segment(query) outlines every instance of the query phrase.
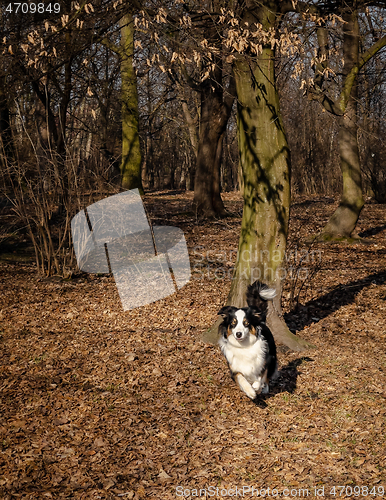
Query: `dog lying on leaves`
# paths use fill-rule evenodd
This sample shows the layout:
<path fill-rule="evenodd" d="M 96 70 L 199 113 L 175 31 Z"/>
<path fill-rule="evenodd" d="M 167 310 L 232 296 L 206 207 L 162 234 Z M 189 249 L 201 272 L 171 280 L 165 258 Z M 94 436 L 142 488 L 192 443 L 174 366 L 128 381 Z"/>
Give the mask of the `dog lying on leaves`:
<path fill-rule="evenodd" d="M 228 363 L 232 377 L 247 396 L 253 400 L 261 393 L 265 394 L 269 392 L 269 380 L 275 376 L 277 372 L 276 346 L 272 333 L 265 323 L 268 305 L 268 300 L 272 300 L 276 294 L 275 290 L 270 288 L 266 285 L 257 281 L 248 287 L 246 298 L 248 307 L 240 308 L 232 306 L 225 306 L 217 313 L 223 316 L 223 321 L 219 327 L 220 338 L 219 345 Z"/>

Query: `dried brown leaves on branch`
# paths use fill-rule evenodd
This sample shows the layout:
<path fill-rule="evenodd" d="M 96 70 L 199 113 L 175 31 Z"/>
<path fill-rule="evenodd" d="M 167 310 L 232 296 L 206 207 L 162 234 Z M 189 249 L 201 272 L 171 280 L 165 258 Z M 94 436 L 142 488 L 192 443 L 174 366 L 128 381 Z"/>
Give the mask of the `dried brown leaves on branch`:
<path fill-rule="evenodd" d="M 45 7 L 44 12 L 40 12 L 35 5 L 34 10 L 31 5 L 27 14 L 23 14 L 22 8 L 16 10 L 18 4 L 14 4 L 11 14 L 6 12 L 3 18 L 4 35 L 2 39 L 0 54 L 4 58 L 12 56 L 11 62 L 16 60 L 25 66 L 44 73 L 50 72 L 60 67 L 70 55 L 67 44 L 63 44 L 63 38 L 70 36 L 66 41 L 76 46 L 79 53 L 93 43 L 101 39 L 110 27 L 114 27 L 127 7 L 120 1 L 83 0 L 78 2 L 52 3 Z"/>
<path fill-rule="evenodd" d="M 198 75 L 198 80 L 202 82 L 209 78 L 215 67 L 215 57 L 222 57 L 227 63 L 231 63 L 240 56 L 252 59 L 260 54 L 266 45 L 276 49 L 278 55 L 287 57 L 302 56 L 295 67 L 293 77 L 297 78 L 304 72 L 306 47 L 304 43 L 305 38 L 318 26 L 335 26 L 342 21 L 341 17 L 333 12 L 323 15 L 310 12 L 306 8 L 300 9 L 295 1 L 293 8 L 294 17 L 282 24 L 278 29 L 266 28 L 259 22 L 249 22 L 242 18 L 241 9 L 233 10 L 220 6 L 218 11 L 206 9 L 201 3 L 193 7 L 183 0 L 177 0 L 166 7 L 162 5 L 155 10 L 141 10 L 134 19 L 137 30 L 150 38 L 159 51 L 146 61 L 149 67 L 155 64 L 164 72 L 172 73 L 180 65 L 190 65 Z M 136 47 L 141 48 L 139 40 Z M 314 59 L 318 57 L 315 52 Z"/>

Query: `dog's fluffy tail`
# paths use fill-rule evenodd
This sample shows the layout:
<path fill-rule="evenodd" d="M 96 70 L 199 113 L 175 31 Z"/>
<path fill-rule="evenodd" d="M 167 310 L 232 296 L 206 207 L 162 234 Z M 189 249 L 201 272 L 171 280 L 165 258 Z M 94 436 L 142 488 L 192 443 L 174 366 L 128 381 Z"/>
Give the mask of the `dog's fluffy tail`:
<path fill-rule="evenodd" d="M 262 313 L 266 313 L 268 305 L 266 301 L 273 300 L 276 295 L 276 291 L 272 288 L 270 288 L 266 285 L 256 280 L 253 284 L 248 286 L 246 298 L 248 306 L 252 308 L 256 309 L 262 312 Z"/>

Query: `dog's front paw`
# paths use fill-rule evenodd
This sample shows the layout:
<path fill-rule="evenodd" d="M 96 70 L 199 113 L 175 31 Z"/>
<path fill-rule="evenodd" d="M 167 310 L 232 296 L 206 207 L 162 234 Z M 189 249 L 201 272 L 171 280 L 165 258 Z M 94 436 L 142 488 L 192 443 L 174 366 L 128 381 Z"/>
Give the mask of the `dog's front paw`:
<path fill-rule="evenodd" d="M 236 375 L 235 373 L 235 379 L 238 384 L 240 388 L 250 399 L 254 400 L 256 397 L 256 392 L 252 386 L 244 377 L 241 373 L 237 373 Z"/>
<path fill-rule="evenodd" d="M 255 391 L 259 394 L 261 390 L 261 379 L 258 380 L 254 382 L 253 382 L 252 386 Z"/>
<path fill-rule="evenodd" d="M 251 387 L 249 388 L 245 388 L 243 389 L 245 393 L 250 399 L 254 400 L 256 398 L 257 394 L 255 390 Z"/>

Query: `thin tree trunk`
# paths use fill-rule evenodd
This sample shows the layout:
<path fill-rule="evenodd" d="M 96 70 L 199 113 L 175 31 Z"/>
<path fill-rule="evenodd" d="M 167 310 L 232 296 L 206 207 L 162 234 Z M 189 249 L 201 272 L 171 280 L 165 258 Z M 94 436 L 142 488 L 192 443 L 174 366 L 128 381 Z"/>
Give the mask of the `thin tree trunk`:
<path fill-rule="evenodd" d="M 1 138 L 0 147 L 0 157 L 2 158 L 3 168 L 7 163 L 7 161 L 13 157 L 13 144 L 11 124 L 10 117 L 10 112 L 8 103 L 7 94 L 5 90 L 5 83 L 2 77 L 0 80 L 0 140 Z"/>
<path fill-rule="evenodd" d="M 121 171 L 122 187 L 129 189 L 133 189 L 137 188 L 142 192 L 141 171 L 141 154 L 138 128 L 139 122 L 137 85 L 136 76 L 133 65 L 134 45 L 134 32 L 133 17 L 130 12 L 123 17 L 120 24 L 121 32 L 121 68 L 122 90 L 121 94 L 122 104 L 122 156 Z"/>
<path fill-rule="evenodd" d="M 198 144 L 198 138 L 197 115 L 193 118 L 189 110 L 187 103 L 184 98 L 181 102 L 183 112 L 188 128 L 190 140 L 194 154 L 197 160 Z"/>
<path fill-rule="evenodd" d="M 72 57 L 70 57 L 66 63 L 64 67 L 65 75 L 64 87 L 62 91 L 62 98 L 60 103 L 59 116 L 59 120 L 58 129 L 59 129 L 57 145 L 57 152 L 64 161 L 66 154 L 66 131 L 67 115 L 68 107 L 70 102 L 72 87 Z M 66 33 L 66 40 L 67 50 L 69 54 L 71 49 L 69 49 L 71 42 L 70 37 L 70 33 Z"/>
<path fill-rule="evenodd" d="M 146 89 L 147 91 L 146 100 L 148 120 L 145 141 L 144 154 L 144 158 L 141 175 L 142 179 L 142 186 L 146 189 L 151 190 L 154 184 L 153 161 L 153 146 L 152 131 L 153 113 L 151 95 L 151 90 L 150 73 L 148 71 L 146 81 Z"/>
<path fill-rule="evenodd" d="M 218 154 L 222 149 L 223 136 L 229 119 L 234 99 L 234 79 L 232 75 L 226 92 L 224 92 L 222 58 L 217 55 L 214 59 L 215 68 L 210 71 L 210 76 L 201 86 L 201 108 L 199 130 L 199 141 L 197 151 L 197 161 L 196 166 L 193 204 L 197 212 L 205 216 L 224 216 L 226 212 L 220 193 L 220 172 L 222 155 Z M 221 44 L 217 27 L 211 25 L 207 28 L 206 35 L 209 41 L 221 49 Z"/>
<path fill-rule="evenodd" d="M 362 188 L 361 168 L 357 136 L 358 131 L 357 118 L 357 106 L 358 92 L 357 79 L 355 79 L 348 97 L 347 104 L 344 115 L 340 119 L 339 139 L 340 165 L 342 173 L 343 189 L 340 204 L 322 231 L 321 239 L 328 240 L 351 237 L 364 204 Z M 343 49 L 344 63 L 343 78 L 347 78 L 353 68 L 359 66 L 359 33 L 358 12 L 354 11 L 344 15 L 345 24 L 343 26 Z"/>
<path fill-rule="evenodd" d="M 223 113 L 222 90 L 216 82 L 210 81 L 201 92 L 201 109 L 199 139 L 197 154 L 197 158 L 194 193 L 194 205 L 197 212 L 205 216 L 223 216 L 226 212 L 221 198 L 219 186 L 214 185 L 219 182 L 219 175 L 217 171 L 219 167 L 217 155 L 220 142 L 227 123 L 227 114 Z M 211 87 L 215 84 L 217 88 Z M 216 76 L 220 79 L 220 74 Z"/>
<path fill-rule="evenodd" d="M 357 114 L 356 92 L 353 92 L 347 106 L 346 113 L 341 119 L 339 134 L 340 165 L 342 173 L 343 189 L 340 204 L 329 220 L 327 224 L 322 231 L 321 235 L 321 239 L 328 240 L 351 237 L 357 223 L 359 216 L 364 204 L 362 189 L 361 167 L 360 162 L 357 138 Z"/>
<path fill-rule="evenodd" d="M 224 140 L 225 130 L 224 130 L 218 141 L 217 146 L 215 159 L 213 176 L 212 180 L 213 184 L 212 188 L 213 194 L 213 205 L 216 212 L 220 214 L 225 214 L 225 210 L 224 205 L 222 201 L 220 193 L 221 189 L 221 165 L 223 157 L 223 144 Z"/>
<path fill-rule="evenodd" d="M 344 20 L 343 29 L 343 85 L 338 99 L 334 100 L 323 92 L 324 71 L 328 66 L 328 33 L 324 27 L 318 29 L 318 38 L 320 57 L 320 62 L 316 63 L 315 85 L 310 97 L 321 103 L 327 111 L 340 117 L 339 147 L 343 186 L 342 195 L 339 206 L 319 236 L 320 240 L 329 240 L 347 238 L 352 235 L 364 203 L 363 196 L 360 163 L 357 138 L 358 127 L 357 122 L 357 101 L 358 97 L 357 82 L 357 75 L 367 62 L 386 46 L 386 36 L 380 37 L 366 52 L 360 53 L 359 40 L 360 33 L 358 19 L 358 11 L 347 9 L 341 14 Z"/>

